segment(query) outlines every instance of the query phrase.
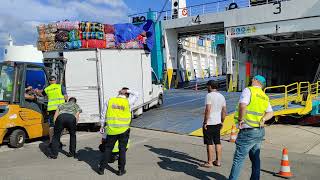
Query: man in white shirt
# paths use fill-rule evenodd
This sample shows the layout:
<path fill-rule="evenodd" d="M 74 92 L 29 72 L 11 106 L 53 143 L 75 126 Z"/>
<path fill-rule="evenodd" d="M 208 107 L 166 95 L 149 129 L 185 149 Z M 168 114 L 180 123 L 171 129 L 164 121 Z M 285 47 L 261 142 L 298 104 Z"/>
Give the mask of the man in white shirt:
<path fill-rule="evenodd" d="M 207 83 L 208 93 L 206 97 L 205 114 L 203 124 L 203 132 L 204 142 L 207 146 L 207 151 L 208 161 L 202 165 L 204 167 L 221 166 L 221 160 L 222 148 L 220 138 L 220 131 L 222 127 L 222 123 L 223 123 L 226 116 L 226 101 L 223 95 L 218 92 L 218 85 L 215 81 L 211 80 Z M 214 162 L 213 158 L 213 144 L 215 144 L 215 150 L 216 158 Z"/>
<path fill-rule="evenodd" d="M 265 134 L 264 125 L 265 122 L 273 117 L 273 113 L 272 108 L 269 101 L 269 97 L 263 92 L 262 88 L 266 85 L 266 81 L 264 77 L 257 74 L 252 80 L 252 86 L 247 88 L 242 92 L 237 109 L 234 120 L 240 130 L 236 142 L 236 149 L 234 155 L 232 168 L 229 176 L 229 180 L 236 180 L 239 178 L 240 174 L 245 158 L 249 155 L 250 159 L 252 163 L 252 171 L 251 175 L 250 180 L 260 180 L 260 151 L 261 143 Z"/>

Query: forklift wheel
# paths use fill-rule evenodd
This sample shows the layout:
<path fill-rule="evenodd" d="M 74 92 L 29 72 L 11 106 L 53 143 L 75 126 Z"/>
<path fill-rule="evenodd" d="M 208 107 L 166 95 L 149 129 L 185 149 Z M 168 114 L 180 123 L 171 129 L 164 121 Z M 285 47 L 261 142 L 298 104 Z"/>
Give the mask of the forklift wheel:
<path fill-rule="evenodd" d="M 9 140 L 9 146 L 15 148 L 19 148 L 23 147 L 25 141 L 26 135 L 24 131 L 19 129 L 14 130 L 10 135 Z"/>

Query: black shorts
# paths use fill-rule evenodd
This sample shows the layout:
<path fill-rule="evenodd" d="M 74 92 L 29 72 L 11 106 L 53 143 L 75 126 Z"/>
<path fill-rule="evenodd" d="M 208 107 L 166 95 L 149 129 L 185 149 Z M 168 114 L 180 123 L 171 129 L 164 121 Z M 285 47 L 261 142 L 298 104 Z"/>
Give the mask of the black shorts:
<path fill-rule="evenodd" d="M 207 130 L 203 129 L 203 132 L 204 144 L 210 145 L 217 144 L 221 144 L 220 137 L 220 131 L 222 127 L 222 125 L 220 124 L 216 125 L 207 125 Z"/>

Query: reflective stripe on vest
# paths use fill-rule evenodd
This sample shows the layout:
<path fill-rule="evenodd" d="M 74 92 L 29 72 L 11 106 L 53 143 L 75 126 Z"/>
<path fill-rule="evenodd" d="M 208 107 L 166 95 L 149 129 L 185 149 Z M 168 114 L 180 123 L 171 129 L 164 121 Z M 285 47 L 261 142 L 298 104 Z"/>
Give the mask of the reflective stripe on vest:
<path fill-rule="evenodd" d="M 245 117 L 244 115 L 244 122 L 251 127 L 258 127 L 260 126 L 260 122 L 265 113 L 266 109 L 267 110 L 269 103 L 269 97 L 263 92 L 261 88 L 255 87 L 249 87 L 249 89 L 251 93 L 251 97 L 249 105 L 247 105 Z M 239 109 L 238 104 L 234 117 L 234 121 L 237 125 L 238 121 L 239 113 Z"/>
<path fill-rule="evenodd" d="M 51 84 L 44 90 L 48 97 L 48 106 L 47 110 L 50 111 L 57 110 L 57 109 L 59 105 L 64 103 L 65 102 L 64 95 L 62 93 L 62 88 L 60 84 Z"/>
<path fill-rule="evenodd" d="M 119 143 L 117 140 L 112 151 L 114 153 L 120 152 L 119 151 Z M 129 148 L 130 140 L 129 140 L 127 145 L 126 148 L 127 150 Z"/>
<path fill-rule="evenodd" d="M 124 98 L 117 97 L 115 98 L 111 98 L 108 102 L 108 108 L 106 114 L 106 131 L 107 135 L 116 135 L 121 134 L 128 130 L 130 126 L 131 120 L 131 113 L 128 99 Z"/>

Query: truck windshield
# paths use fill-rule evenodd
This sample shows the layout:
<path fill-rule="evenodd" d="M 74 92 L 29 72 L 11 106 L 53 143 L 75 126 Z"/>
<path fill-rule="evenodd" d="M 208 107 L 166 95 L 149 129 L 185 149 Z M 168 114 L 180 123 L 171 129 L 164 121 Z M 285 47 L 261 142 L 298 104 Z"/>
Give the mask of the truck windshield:
<path fill-rule="evenodd" d="M 12 99 L 13 93 L 14 75 L 14 68 L 15 67 L 4 64 L 0 64 L 0 101 L 11 101 Z"/>

